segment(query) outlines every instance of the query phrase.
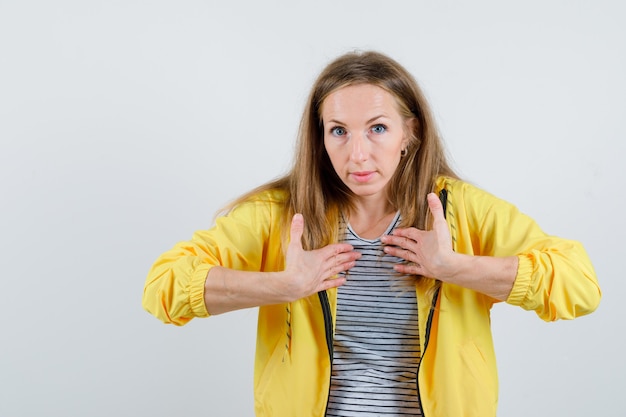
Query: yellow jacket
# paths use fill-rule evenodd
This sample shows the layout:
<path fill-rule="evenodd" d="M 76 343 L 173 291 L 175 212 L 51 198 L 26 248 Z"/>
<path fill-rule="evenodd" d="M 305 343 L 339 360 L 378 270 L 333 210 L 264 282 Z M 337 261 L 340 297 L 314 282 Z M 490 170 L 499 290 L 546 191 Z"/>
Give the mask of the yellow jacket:
<path fill-rule="evenodd" d="M 462 181 L 442 177 L 437 182 L 437 192 L 444 188 L 447 195 L 446 213 L 455 251 L 467 254 L 495 256 L 517 255 L 519 259 L 518 273 L 507 303 L 531 310 L 544 320 L 570 319 L 587 314 L 596 309 L 601 296 L 594 270 L 581 243 L 546 235 L 531 218 L 519 212 L 514 206 Z M 488 417 L 496 415 L 498 386 L 495 355 L 490 326 L 490 310 L 495 300 L 483 294 L 451 284 L 443 283 L 437 292 L 429 291 L 432 280 L 426 280 L 416 288 L 422 358 L 418 374 L 418 391 L 425 417 Z M 218 218 L 213 229 L 196 232 L 190 242 L 182 242 L 158 258 L 148 275 L 143 296 L 143 307 L 164 322 L 183 325 L 194 317 L 208 317 L 203 298 L 205 279 L 210 268 L 216 265 L 242 270 L 277 271 L 284 269 L 280 226 L 285 194 L 277 191 L 262 193 L 253 201 L 241 205 L 226 216 Z M 328 397 L 332 362 L 332 342 L 337 290 L 333 289 L 287 304 L 259 307 L 254 383 L 256 414 L 270 417 L 324 416 Z"/>

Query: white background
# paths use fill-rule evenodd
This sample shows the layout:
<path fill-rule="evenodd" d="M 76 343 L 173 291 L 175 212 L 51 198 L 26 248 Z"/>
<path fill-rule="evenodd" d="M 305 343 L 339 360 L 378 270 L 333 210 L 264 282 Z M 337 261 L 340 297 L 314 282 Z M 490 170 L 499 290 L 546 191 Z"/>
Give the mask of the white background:
<path fill-rule="evenodd" d="M 415 75 L 428 95 L 456 167 L 463 177 L 515 204 L 536 219 L 547 232 L 583 241 L 594 263 L 605 295 L 597 313 L 570 322 L 544 323 L 531 312 L 501 304 L 492 311 L 500 375 L 500 416 L 622 416 L 625 383 L 625 221 L 626 7 L 622 1 L 314 1 L 0 1 L 0 416 L 252 416 L 252 380 L 256 309 L 191 322 L 182 328 L 164 325 L 141 309 L 141 297 L 146 273 L 157 256 L 198 229 L 210 227 L 216 210 L 241 193 L 284 172 L 289 167 L 295 134 L 306 95 L 317 73 L 335 56 L 354 49 L 377 49 L 397 59 Z"/>

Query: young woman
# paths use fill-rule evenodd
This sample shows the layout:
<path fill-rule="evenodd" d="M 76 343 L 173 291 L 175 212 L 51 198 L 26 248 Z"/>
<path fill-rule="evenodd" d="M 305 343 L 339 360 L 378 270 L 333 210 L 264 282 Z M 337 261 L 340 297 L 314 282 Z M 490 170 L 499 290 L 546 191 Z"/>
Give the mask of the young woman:
<path fill-rule="evenodd" d="M 458 416 L 495 417 L 497 404 L 497 374 L 490 324 L 490 308 L 500 300 L 533 311 L 544 320 L 570 319 L 592 312 L 600 301 L 600 290 L 590 261 L 580 243 L 546 235 L 534 221 L 509 204 L 459 179 L 449 165 L 428 104 L 413 77 L 400 64 L 379 52 L 348 53 L 329 64 L 314 84 L 301 123 L 294 165 L 288 174 L 239 198 L 210 230 L 202 230 L 159 257 L 147 277 L 142 305 L 162 321 L 182 325 L 195 317 L 204 317 L 244 308 L 259 307 L 255 373 L 255 408 L 258 416 L 374 416 L 391 415 Z"/>

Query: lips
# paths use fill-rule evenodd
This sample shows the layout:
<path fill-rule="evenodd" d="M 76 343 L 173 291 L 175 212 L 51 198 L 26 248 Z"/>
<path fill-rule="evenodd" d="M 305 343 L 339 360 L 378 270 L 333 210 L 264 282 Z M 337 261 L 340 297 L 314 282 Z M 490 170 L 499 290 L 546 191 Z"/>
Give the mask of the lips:
<path fill-rule="evenodd" d="M 349 174 L 356 182 L 363 183 L 367 182 L 374 176 L 375 172 L 376 171 L 361 171 L 357 172 L 353 172 Z"/>

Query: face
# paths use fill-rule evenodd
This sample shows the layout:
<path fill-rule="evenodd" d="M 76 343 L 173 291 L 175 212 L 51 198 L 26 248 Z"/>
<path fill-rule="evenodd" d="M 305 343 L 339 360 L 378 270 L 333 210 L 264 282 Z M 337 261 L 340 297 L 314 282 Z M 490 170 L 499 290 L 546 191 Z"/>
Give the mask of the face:
<path fill-rule="evenodd" d="M 358 198 L 379 199 L 386 201 L 385 189 L 396 170 L 401 158 L 401 152 L 407 145 L 408 141 L 407 137 L 408 127 L 407 123 L 398 110 L 398 106 L 393 95 L 378 86 L 367 84 L 342 87 L 331 94 L 322 102 L 321 113 L 324 130 L 324 145 L 334 169 L 343 182 Z"/>

